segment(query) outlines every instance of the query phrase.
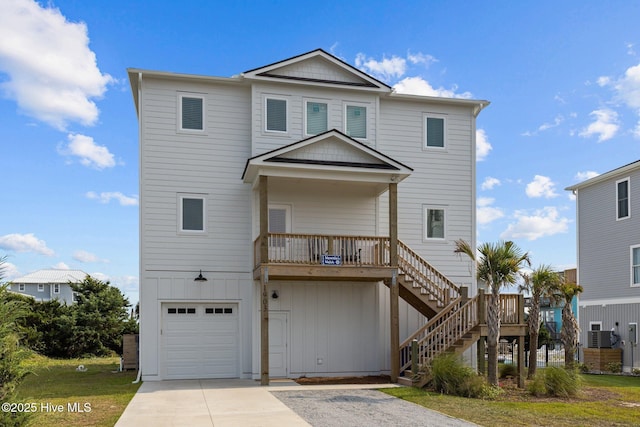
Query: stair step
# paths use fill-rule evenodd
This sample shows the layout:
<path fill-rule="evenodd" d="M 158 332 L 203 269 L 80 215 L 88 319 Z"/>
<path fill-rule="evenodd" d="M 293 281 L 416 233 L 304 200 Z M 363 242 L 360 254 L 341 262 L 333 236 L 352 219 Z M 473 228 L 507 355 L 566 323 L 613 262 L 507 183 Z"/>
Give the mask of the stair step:
<path fill-rule="evenodd" d="M 411 387 L 412 385 L 413 387 L 414 383 L 412 379 L 408 377 L 404 377 L 398 377 L 398 384 Z"/>

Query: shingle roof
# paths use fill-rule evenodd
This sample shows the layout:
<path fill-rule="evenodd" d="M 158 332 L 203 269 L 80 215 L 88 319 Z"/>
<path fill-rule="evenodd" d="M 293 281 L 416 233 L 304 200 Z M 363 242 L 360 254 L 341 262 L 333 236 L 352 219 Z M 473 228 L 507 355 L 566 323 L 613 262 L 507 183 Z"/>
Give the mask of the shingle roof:
<path fill-rule="evenodd" d="M 28 274 L 22 277 L 12 280 L 13 283 L 26 283 L 24 284 L 32 283 L 45 284 L 54 283 L 65 284 L 69 282 L 81 282 L 86 278 L 87 274 L 81 270 L 44 269 L 42 269 Z"/>

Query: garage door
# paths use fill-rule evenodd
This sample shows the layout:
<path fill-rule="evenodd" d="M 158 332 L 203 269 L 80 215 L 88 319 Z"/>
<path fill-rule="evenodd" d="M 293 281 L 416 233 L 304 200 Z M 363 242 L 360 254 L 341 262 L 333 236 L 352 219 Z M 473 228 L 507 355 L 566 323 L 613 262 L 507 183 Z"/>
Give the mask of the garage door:
<path fill-rule="evenodd" d="M 237 304 L 173 304 L 162 304 L 162 331 L 164 379 L 229 378 L 238 377 L 239 343 L 238 311 Z"/>

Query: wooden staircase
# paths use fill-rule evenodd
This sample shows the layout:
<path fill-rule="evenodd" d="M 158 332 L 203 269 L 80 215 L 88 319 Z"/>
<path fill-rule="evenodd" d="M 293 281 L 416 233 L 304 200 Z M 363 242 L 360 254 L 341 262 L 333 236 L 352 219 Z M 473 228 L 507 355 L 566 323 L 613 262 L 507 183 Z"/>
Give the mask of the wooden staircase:
<path fill-rule="evenodd" d="M 399 383 L 421 387 L 427 383 L 429 378 L 425 369 L 436 356 L 446 352 L 461 354 L 477 342 L 481 335 L 478 311 L 479 296 L 468 298 L 468 289 L 457 286 L 420 256 L 399 240 L 398 245 L 398 265 L 399 269 L 397 279 L 400 297 L 430 320 L 400 344 L 400 371 L 403 376 L 399 377 Z M 390 282 L 386 282 L 387 286 L 391 286 Z"/>

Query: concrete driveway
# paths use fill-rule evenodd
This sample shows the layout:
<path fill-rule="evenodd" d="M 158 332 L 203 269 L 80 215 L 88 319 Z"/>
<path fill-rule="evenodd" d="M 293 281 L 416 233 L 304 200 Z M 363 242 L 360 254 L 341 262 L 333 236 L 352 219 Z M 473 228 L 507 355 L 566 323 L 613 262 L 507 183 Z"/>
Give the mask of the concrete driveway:
<path fill-rule="evenodd" d="M 116 427 L 188 426 L 192 427 L 227 426 L 249 427 L 254 426 L 294 426 L 309 426 L 310 424 L 276 397 L 272 392 L 295 392 L 293 396 L 289 393 L 282 394 L 296 398 L 299 392 L 312 393 L 317 397 L 311 410 L 316 414 L 323 412 L 326 420 L 338 409 L 335 396 L 325 400 L 323 395 L 337 390 L 352 390 L 356 394 L 359 390 L 398 387 L 392 384 L 340 385 L 324 385 L 302 386 L 290 380 L 272 381 L 270 386 L 263 387 L 256 381 L 250 380 L 230 379 L 228 380 L 180 380 L 143 383 L 116 424 Z M 387 398 L 385 405 L 403 405 L 402 412 L 408 411 L 406 405 L 418 412 L 414 420 L 431 420 L 425 424 L 421 422 L 411 425 L 458 426 L 469 426 L 470 424 L 395 398 Z M 357 420 L 357 424 L 341 424 L 342 426 L 353 425 L 394 425 L 393 418 L 385 420 L 384 424 L 367 423 L 366 416 L 373 411 L 381 413 L 372 407 L 350 406 L 347 412 Z M 370 402 L 372 399 L 356 399 L 356 402 Z M 303 410 L 296 410 L 311 419 Z M 317 425 L 327 424 L 323 421 Z"/>

